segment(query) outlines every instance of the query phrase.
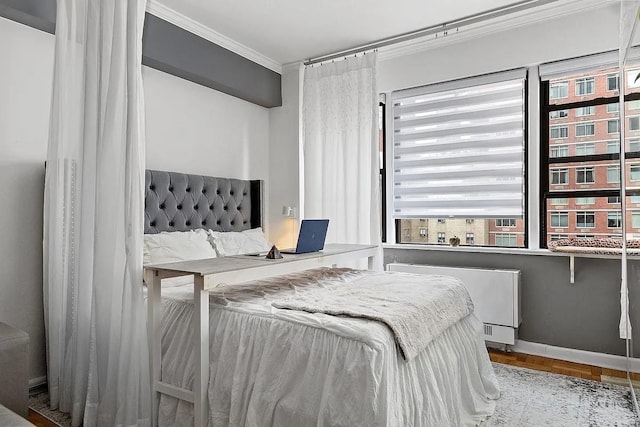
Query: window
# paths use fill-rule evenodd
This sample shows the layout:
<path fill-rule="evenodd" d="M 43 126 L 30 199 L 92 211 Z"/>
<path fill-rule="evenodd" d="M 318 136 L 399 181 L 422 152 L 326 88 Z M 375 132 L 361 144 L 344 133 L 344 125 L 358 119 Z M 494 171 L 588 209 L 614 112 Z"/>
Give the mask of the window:
<path fill-rule="evenodd" d="M 579 143 L 581 144 L 576 144 L 576 155 L 590 155 L 595 154 L 595 143 Z"/>
<path fill-rule="evenodd" d="M 637 117 L 629 117 L 629 130 L 631 131 L 635 131 L 640 130 L 640 117 L 636 116 Z"/>
<path fill-rule="evenodd" d="M 443 232 L 438 232 L 437 237 L 437 242 L 440 243 L 445 243 L 445 233 Z"/>
<path fill-rule="evenodd" d="M 607 215 L 607 227 L 610 228 L 620 228 L 621 226 L 621 213 L 619 212 L 608 212 Z"/>
<path fill-rule="evenodd" d="M 568 98 L 568 82 L 559 82 L 551 85 L 549 91 L 550 99 Z"/>
<path fill-rule="evenodd" d="M 640 196 L 631 196 L 630 199 L 631 203 L 640 203 Z"/>
<path fill-rule="evenodd" d="M 577 211 L 576 214 L 576 227 L 581 228 L 595 228 L 595 212 L 591 211 Z"/>
<path fill-rule="evenodd" d="M 576 205 L 588 205 L 595 204 L 595 197 L 578 197 L 580 198 L 576 198 Z"/>
<path fill-rule="evenodd" d="M 568 136 L 568 126 L 554 126 L 550 128 L 550 137 L 553 139 L 567 138 Z"/>
<path fill-rule="evenodd" d="M 568 203 L 568 198 L 552 198 L 554 199 L 550 199 L 552 205 L 567 205 Z"/>
<path fill-rule="evenodd" d="M 466 223 L 468 224 L 472 224 L 474 223 L 474 219 L 466 219 Z"/>
<path fill-rule="evenodd" d="M 640 228 L 640 212 L 632 212 L 631 224 L 632 228 Z"/>
<path fill-rule="evenodd" d="M 640 181 L 640 164 L 635 164 L 637 165 L 631 165 L 630 168 L 630 180 L 633 181 Z"/>
<path fill-rule="evenodd" d="M 634 101 L 630 101 L 626 104 L 628 104 L 628 108 L 629 110 L 633 110 L 640 109 L 640 100 L 632 100 Z"/>
<path fill-rule="evenodd" d="M 568 146 L 566 145 L 557 145 L 551 147 L 551 152 L 550 157 L 555 157 L 553 158 L 562 157 L 566 157 L 569 155 Z"/>
<path fill-rule="evenodd" d="M 450 82 L 414 88 L 393 92 L 387 105 L 390 110 L 387 116 L 393 118 L 393 157 L 388 173 L 392 178 L 388 185 L 393 191 L 389 195 L 392 208 L 393 224 L 425 218 L 437 227 L 434 231 L 426 227 L 429 242 L 447 243 L 443 239 L 466 232 L 474 233 L 473 244 L 487 246 L 495 243 L 488 226 L 494 218 L 510 218 L 523 219 L 526 195 L 525 168 L 525 85 L 526 70 L 520 69 Z M 516 230 L 518 236 L 526 231 L 524 222 L 518 220 Z M 516 244 L 524 247 L 525 238 L 518 238 Z M 415 237 L 419 228 L 414 228 Z"/>
<path fill-rule="evenodd" d="M 559 110 L 557 111 L 551 111 L 549 116 L 551 120 L 552 119 L 557 119 L 564 118 L 568 117 L 568 110 Z"/>
<path fill-rule="evenodd" d="M 608 133 L 619 133 L 619 122 L 616 118 L 616 120 L 608 120 L 607 125 L 607 129 Z"/>
<path fill-rule="evenodd" d="M 629 151 L 631 152 L 640 151 L 640 139 L 634 138 L 633 138 L 629 140 Z"/>
<path fill-rule="evenodd" d="M 576 183 L 581 184 L 594 183 L 594 167 L 581 167 L 576 169 Z"/>
<path fill-rule="evenodd" d="M 551 171 L 551 184 L 557 185 L 560 184 L 568 184 L 568 169 L 554 169 L 552 170 Z"/>
<path fill-rule="evenodd" d="M 495 245 L 498 246 L 509 247 L 513 247 L 517 246 L 517 235 L 514 233 L 495 233 Z"/>
<path fill-rule="evenodd" d="M 553 241 L 555 241 L 563 239 L 567 239 L 569 236 L 566 234 L 551 234 L 550 236 L 550 240 Z"/>
<path fill-rule="evenodd" d="M 616 73 L 615 75 L 608 75 L 607 78 L 607 91 L 614 91 L 618 90 L 618 81 L 619 77 Z"/>
<path fill-rule="evenodd" d="M 576 136 L 579 137 L 587 136 L 591 136 L 595 134 L 595 124 L 591 122 L 587 122 L 589 123 L 584 123 L 576 124 Z"/>
<path fill-rule="evenodd" d="M 471 245 L 475 244 L 474 243 L 474 233 L 466 233 L 466 244 Z"/>
<path fill-rule="evenodd" d="M 595 91 L 595 81 L 594 77 L 586 77 L 577 79 L 576 78 L 575 89 L 576 96 L 581 96 L 593 94 Z"/>
<path fill-rule="evenodd" d="M 595 236 L 591 234 L 578 234 L 577 233 L 576 238 L 594 238 Z"/>
<path fill-rule="evenodd" d="M 620 145 L 619 141 L 615 140 L 611 140 L 613 141 L 607 141 L 607 153 L 618 153 L 620 150 Z"/>
<path fill-rule="evenodd" d="M 496 219 L 495 223 L 496 227 L 515 227 L 516 225 L 516 220 L 511 218 L 512 219 Z"/>
<path fill-rule="evenodd" d="M 589 106 L 585 107 L 581 107 L 576 109 L 576 113 L 575 113 L 577 117 L 586 116 L 595 114 L 595 107 L 593 106 Z"/>
<path fill-rule="evenodd" d="M 619 183 L 620 181 L 620 170 L 619 166 L 608 166 L 607 169 L 607 183 Z"/>
<path fill-rule="evenodd" d="M 421 228 L 420 227 L 419 232 L 420 237 L 426 237 L 427 233 L 427 230 L 425 228 Z"/>
<path fill-rule="evenodd" d="M 611 196 L 607 197 L 607 203 L 610 204 L 620 204 L 621 202 L 621 200 L 619 196 Z"/>
<path fill-rule="evenodd" d="M 564 228 L 568 227 L 568 212 L 552 212 L 551 215 L 551 227 L 558 228 Z"/>
<path fill-rule="evenodd" d="M 612 104 L 607 104 L 607 113 L 615 113 L 619 112 L 619 103 L 610 103 Z"/>

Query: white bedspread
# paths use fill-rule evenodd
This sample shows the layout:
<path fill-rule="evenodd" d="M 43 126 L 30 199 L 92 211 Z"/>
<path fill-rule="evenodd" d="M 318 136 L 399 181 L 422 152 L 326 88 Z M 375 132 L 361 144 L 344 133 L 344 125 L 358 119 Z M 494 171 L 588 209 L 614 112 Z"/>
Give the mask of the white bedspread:
<path fill-rule="evenodd" d="M 327 287 L 317 287 L 301 294 L 274 301 L 272 306 L 279 308 L 334 315 L 377 320 L 387 325 L 391 330 L 404 358 L 409 361 L 416 356 L 436 337 L 446 329 L 473 312 L 473 303 L 464 285 L 458 279 L 448 276 L 432 275 L 428 277 L 402 273 L 393 274 L 379 273 L 370 273 L 337 286 Z M 428 286 L 424 286 L 426 281 L 430 282 Z"/>
<path fill-rule="evenodd" d="M 499 391 L 481 334 L 481 323 L 471 314 L 440 333 L 412 360 L 406 363 L 399 354 L 392 335 L 386 326 L 376 321 L 341 317 L 272 308 L 271 301 L 306 292 L 309 288 L 339 286 L 370 273 L 328 270 L 321 279 L 310 282 L 302 275 L 291 275 L 280 281 L 270 280 L 218 290 L 211 295 L 211 366 L 208 393 L 211 417 L 208 425 L 219 426 L 449 426 L 474 425 L 492 413 Z M 183 387 L 192 388 L 194 367 L 192 318 L 193 312 L 191 286 L 163 289 L 163 298 L 162 380 Z M 193 404 L 162 395 L 159 422 L 161 426 L 193 425 Z M 387 273 L 391 278 L 398 274 Z"/>

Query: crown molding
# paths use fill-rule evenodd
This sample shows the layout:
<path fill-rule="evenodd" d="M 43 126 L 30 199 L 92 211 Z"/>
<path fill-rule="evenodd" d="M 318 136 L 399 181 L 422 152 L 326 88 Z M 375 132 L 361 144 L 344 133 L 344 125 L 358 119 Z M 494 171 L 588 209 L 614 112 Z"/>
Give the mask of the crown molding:
<path fill-rule="evenodd" d="M 617 0 L 562 0 L 546 5 L 507 15 L 476 24 L 461 28 L 455 32 L 450 31 L 447 35 L 432 35 L 380 48 L 378 58 L 382 61 L 398 57 L 411 55 L 440 47 L 457 43 L 470 39 L 488 35 L 556 19 L 566 16 L 601 8 L 609 7 L 614 4 L 618 4 Z"/>
<path fill-rule="evenodd" d="M 277 73 L 282 74 L 283 70 L 282 64 L 224 35 L 219 33 L 208 27 L 162 4 L 157 0 L 148 0 L 146 11 L 153 15 L 179 27 L 205 39 L 239 55 L 256 63 Z"/>

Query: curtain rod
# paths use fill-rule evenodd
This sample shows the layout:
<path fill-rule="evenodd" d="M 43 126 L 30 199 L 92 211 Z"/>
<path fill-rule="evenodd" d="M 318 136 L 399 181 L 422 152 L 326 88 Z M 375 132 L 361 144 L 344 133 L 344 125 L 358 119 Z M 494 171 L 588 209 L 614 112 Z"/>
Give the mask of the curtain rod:
<path fill-rule="evenodd" d="M 382 39 L 363 45 L 357 46 L 340 51 L 308 59 L 304 61 L 304 65 L 310 65 L 348 56 L 383 47 L 443 32 L 445 36 L 453 29 L 457 30 L 462 26 L 469 25 L 536 7 L 556 2 L 560 0 L 525 0 L 506 6 L 494 8 L 487 11 L 467 16 L 457 20 L 427 27 L 418 30 L 400 34 Z"/>

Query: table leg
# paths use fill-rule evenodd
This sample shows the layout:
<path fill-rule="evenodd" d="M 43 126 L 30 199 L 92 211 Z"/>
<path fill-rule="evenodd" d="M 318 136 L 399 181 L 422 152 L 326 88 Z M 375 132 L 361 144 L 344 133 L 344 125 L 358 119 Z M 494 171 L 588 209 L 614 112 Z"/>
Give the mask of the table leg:
<path fill-rule="evenodd" d="M 208 415 L 208 406 L 207 391 L 209 380 L 209 292 L 204 290 L 204 277 L 196 274 L 194 282 L 194 307 L 195 313 L 194 320 L 194 341 L 195 361 L 194 402 L 194 425 L 197 427 L 202 427 L 207 425 Z"/>
<path fill-rule="evenodd" d="M 152 415 L 151 426 L 156 426 L 158 422 L 159 394 L 157 391 L 157 385 L 161 378 L 161 323 L 160 314 L 161 308 L 160 304 L 161 298 L 161 279 L 157 272 L 152 271 L 147 278 L 148 296 L 147 304 L 148 318 L 148 330 L 150 358 L 151 394 Z"/>

